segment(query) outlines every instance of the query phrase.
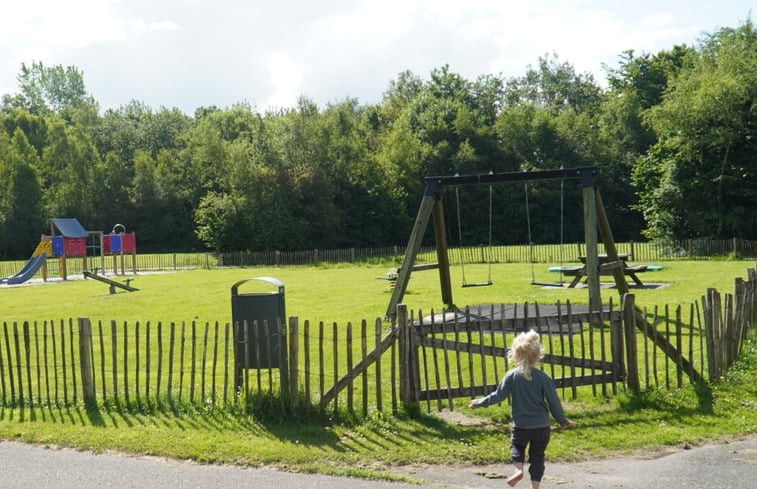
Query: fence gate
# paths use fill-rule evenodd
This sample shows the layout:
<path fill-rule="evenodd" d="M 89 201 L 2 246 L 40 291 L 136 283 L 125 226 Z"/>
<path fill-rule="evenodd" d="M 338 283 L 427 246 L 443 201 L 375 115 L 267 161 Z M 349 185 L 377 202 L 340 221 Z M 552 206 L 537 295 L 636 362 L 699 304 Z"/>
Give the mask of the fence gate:
<path fill-rule="evenodd" d="M 568 389 L 574 399 L 577 395 L 577 387 L 590 385 L 595 396 L 600 388 L 601 395 L 607 395 L 608 384 L 614 395 L 617 391 L 616 384 L 624 379 L 622 328 L 622 314 L 613 310 L 589 313 L 587 308 L 573 307 L 568 303 L 553 306 L 525 305 L 491 305 L 414 319 L 402 312 L 398 314 L 400 348 L 400 398 L 406 405 L 425 402 L 430 412 L 433 403 L 439 411 L 446 405 L 452 411 L 455 398 L 470 398 L 486 394 L 495 389 L 506 371 L 515 366 L 506 356 L 516 333 L 532 329 L 540 333 L 545 352 L 541 368 L 550 375 L 565 397 Z"/>

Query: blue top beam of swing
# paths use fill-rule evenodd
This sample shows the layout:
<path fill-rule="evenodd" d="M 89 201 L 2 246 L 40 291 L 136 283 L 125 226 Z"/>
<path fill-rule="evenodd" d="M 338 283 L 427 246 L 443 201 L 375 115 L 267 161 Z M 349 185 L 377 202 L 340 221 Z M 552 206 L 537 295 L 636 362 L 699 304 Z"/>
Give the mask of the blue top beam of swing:
<path fill-rule="evenodd" d="M 489 184 L 493 183 L 573 178 L 581 179 L 582 187 L 589 187 L 593 185 L 594 178 L 598 171 L 598 167 L 579 167 L 575 168 L 509 172 L 446 176 L 432 176 L 423 178 L 426 185 L 425 195 L 433 195 L 440 186 L 454 186 L 476 184 Z"/>
<path fill-rule="evenodd" d="M 60 231 L 61 235 L 67 238 L 86 238 L 89 234 L 79 222 L 76 218 L 52 218 L 52 222 L 56 228 Z"/>

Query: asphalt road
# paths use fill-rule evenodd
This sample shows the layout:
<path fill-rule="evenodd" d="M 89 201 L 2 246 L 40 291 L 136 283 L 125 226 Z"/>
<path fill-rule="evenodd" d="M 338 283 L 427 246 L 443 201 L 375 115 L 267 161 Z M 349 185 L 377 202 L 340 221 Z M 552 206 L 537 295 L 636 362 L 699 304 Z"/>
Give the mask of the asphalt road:
<path fill-rule="evenodd" d="M 137 457 L 114 454 L 96 454 L 66 449 L 53 449 L 13 442 L 0 442 L 1 487 L 5 489 L 159 489 L 217 488 L 232 489 L 242 488 L 269 489 L 406 489 L 422 487 L 433 487 L 450 489 L 507 487 L 504 481 L 512 469 L 505 465 L 478 467 L 398 467 L 395 472 L 408 476 L 421 484 L 381 482 L 330 476 L 286 473 L 274 470 L 205 465 L 153 457 Z M 614 488 L 654 489 L 669 487 L 705 489 L 754 487 L 757 482 L 757 435 L 724 445 L 711 445 L 673 452 L 653 459 L 615 458 L 568 464 L 548 464 L 542 488 L 557 487 L 561 489 Z M 518 487 L 527 488 L 531 485 L 525 480 Z"/>

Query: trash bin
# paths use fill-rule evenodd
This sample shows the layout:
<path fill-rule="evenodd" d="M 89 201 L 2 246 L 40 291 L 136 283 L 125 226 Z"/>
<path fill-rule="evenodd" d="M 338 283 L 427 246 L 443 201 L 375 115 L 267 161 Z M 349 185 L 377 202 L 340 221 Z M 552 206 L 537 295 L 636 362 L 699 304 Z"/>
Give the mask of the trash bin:
<path fill-rule="evenodd" d="M 282 332 L 285 340 L 286 332 L 285 297 L 284 284 L 274 277 L 256 277 L 236 282 L 231 289 L 232 321 L 234 325 L 234 351 L 237 365 L 242 368 L 280 368 L 280 344 L 285 345 L 280 340 L 277 325 L 278 319 L 282 321 Z M 271 292 L 239 293 L 239 287 L 252 280 L 265 282 L 276 287 L 277 291 Z M 268 325 L 268 335 L 264 326 L 264 320 Z M 257 332 L 252 326 L 257 321 Z"/>

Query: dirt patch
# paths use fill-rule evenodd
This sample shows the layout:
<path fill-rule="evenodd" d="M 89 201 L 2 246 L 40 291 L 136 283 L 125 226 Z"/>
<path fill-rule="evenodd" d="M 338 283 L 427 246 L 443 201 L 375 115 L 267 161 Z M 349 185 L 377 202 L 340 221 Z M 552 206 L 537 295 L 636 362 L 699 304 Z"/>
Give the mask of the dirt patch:
<path fill-rule="evenodd" d="M 458 411 L 445 411 L 432 413 L 437 417 L 448 423 L 463 426 L 487 426 L 492 425 L 490 420 Z"/>

